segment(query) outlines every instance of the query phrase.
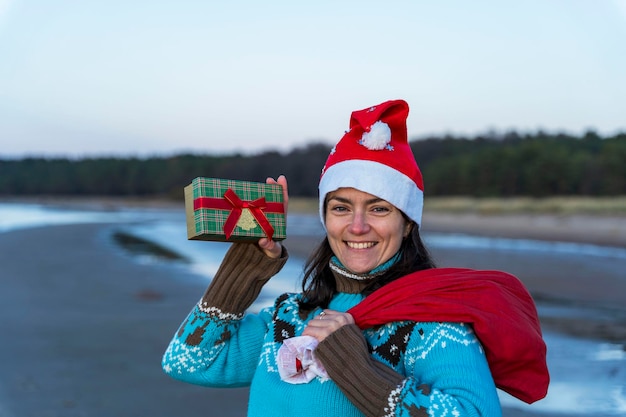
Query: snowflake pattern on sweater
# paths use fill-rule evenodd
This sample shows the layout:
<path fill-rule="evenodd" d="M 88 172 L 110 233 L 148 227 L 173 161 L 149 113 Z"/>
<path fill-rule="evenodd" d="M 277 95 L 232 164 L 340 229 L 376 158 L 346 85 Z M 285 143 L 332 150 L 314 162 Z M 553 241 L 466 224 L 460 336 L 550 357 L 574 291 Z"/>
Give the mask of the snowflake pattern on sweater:
<path fill-rule="evenodd" d="M 319 311 L 314 311 L 302 320 L 299 313 L 297 294 L 283 294 L 273 305 L 256 314 L 249 314 L 242 318 L 200 304 L 194 308 L 175 335 L 163 357 L 163 370 L 172 377 L 191 383 L 216 387 L 250 386 L 249 416 L 361 416 L 365 415 L 342 393 L 342 389 L 332 380 L 318 377 L 307 384 L 293 385 L 280 380 L 276 359 L 282 341 L 301 334 L 309 320 L 313 319 Z M 402 383 L 388 392 L 386 403 L 378 415 L 393 416 L 501 416 L 499 402 L 483 351 L 471 328 L 459 323 L 430 323 L 396 322 L 363 331 L 371 357 L 404 376 Z M 361 294 L 338 293 L 328 308 L 339 311 L 346 311 L 364 298 Z M 312 408 L 309 398 L 325 398 Z M 353 381 L 365 389 L 368 381 Z"/>

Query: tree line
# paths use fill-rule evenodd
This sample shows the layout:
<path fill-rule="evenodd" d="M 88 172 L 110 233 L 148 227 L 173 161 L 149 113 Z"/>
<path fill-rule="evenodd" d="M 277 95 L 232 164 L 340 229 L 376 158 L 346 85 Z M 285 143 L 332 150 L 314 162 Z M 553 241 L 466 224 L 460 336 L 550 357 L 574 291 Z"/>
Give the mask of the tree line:
<path fill-rule="evenodd" d="M 600 196 L 626 195 L 626 133 L 603 137 L 592 131 L 580 136 L 539 132 L 521 135 L 515 132 L 500 134 L 492 133 L 469 138 L 450 136 L 424 138 L 411 140 L 410 144 L 424 177 L 427 195 L 502 196 L 520 196 L 543 197 L 557 195 L 577 195 Z M 290 194 L 294 196 L 312 197 L 317 195 L 317 186 L 321 169 L 332 146 L 321 142 L 282 152 L 270 150 L 251 155 L 235 153 L 230 155 L 188 154 L 141 158 L 136 157 L 58 158 L 28 157 L 20 159 L 0 159 L 0 195 L 9 196 L 44 195 L 162 197 L 181 198 L 183 187 L 199 176 L 258 181 L 263 181 L 268 176 L 286 175 L 289 181 Z"/>

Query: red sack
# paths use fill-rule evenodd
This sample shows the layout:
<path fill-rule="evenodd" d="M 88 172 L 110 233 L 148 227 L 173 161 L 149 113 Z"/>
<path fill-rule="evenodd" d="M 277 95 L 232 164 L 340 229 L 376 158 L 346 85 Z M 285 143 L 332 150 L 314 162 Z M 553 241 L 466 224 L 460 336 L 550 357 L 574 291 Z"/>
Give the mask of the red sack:
<path fill-rule="evenodd" d="M 460 268 L 434 268 L 413 273 L 389 283 L 367 297 L 360 303 L 348 311 L 354 318 L 358 326 L 363 329 L 395 321 L 448 322 L 460 322 L 470 324 L 483 346 L 496 386 L 523 401 L 532 403 L 546 396 L 549 382 L 549 375 L 546 362 L 546 346 L 543 340 L 535 304 L 525 287 L 515 276 L 501 271 L 489 271 Z"/>

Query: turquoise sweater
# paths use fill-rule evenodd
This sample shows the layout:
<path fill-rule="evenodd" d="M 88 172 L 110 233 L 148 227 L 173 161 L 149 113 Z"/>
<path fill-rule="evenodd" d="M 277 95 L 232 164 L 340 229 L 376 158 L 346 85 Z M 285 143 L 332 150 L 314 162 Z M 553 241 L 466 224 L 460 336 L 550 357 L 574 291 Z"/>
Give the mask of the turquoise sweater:
<path fill-rule="evenodd" d="M 460 323 L 433 323 L 397 322 L 362 331 L 355 326 L 344 326 L 320 343 L 316 352 L 330 375 L 329 380 L 318 377 L 306 384 L 290 384 L 280 380 L 276 360 L 277 352 L 284 339 L 300 335 L 306 326 L 321 310 L 314 311 L 302 318 L 298 312 L 298 294 L 285 294 L 277 299 L 273 305 L 256 314 L 243 315 L 242 306 L 238 301 L 227 303 L 216 301 L 215 294 L 221 298 L 254 299 L 248 292 L 251 287 L 258 293 L 257 285 L 248 285 L 244 291 L 241 286 L 244 280 L 240 265 L 243 256 L 262 270 L 270 270 L 263 264 L 268 261 L 246 249 L 236 248 L 224 262 L 231 264 L 215 277 L 212 286 L 183 323 L 164 354 L 162 365 L 167 374 L 185 382 L 214 387 L 250 386 L 248 416 L 289 416 L 308 417 L 381 415 L 390 416 L 501 416 L 501 410 L 495 387 L 481 346 L 470 327 Z M 328 307 L 338 311 L 346 311 L 364 298 L 359 293 L 339 292 Z"/>

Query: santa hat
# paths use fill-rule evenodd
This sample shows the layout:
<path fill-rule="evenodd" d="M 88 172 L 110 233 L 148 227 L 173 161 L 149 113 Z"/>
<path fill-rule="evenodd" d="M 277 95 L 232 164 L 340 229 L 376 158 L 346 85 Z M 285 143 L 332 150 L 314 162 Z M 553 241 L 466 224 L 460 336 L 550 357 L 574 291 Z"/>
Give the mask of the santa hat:
<path fill-rule="evenodd" d="M 332 150 L 322 171 L 319 187 L 319 207 L 321 220 L 324 225 L 324 203 L 327 194 L 343 187 L 350 187 L 374 195 L 391 203 L 420 226 L 423 207 L 423 179 L 408 142 L 406 122 L 409 110 L 408 104 L 402 100 L 394 100 L 351 113 L 350 128 Z"/>

